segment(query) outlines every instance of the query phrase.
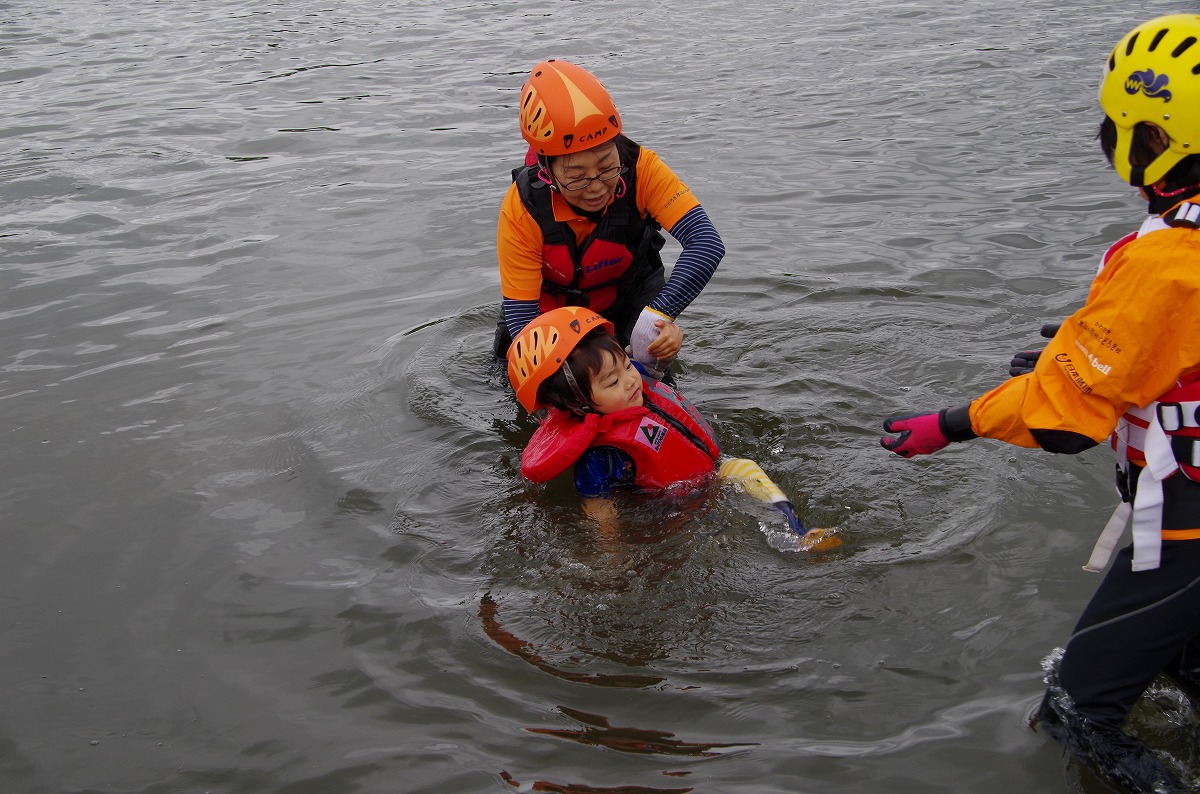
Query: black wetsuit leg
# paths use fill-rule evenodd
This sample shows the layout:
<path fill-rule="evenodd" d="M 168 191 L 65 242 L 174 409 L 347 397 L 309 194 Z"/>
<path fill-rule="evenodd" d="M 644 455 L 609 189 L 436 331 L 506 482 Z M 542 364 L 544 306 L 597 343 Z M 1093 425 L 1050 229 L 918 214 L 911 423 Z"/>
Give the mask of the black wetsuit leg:
<path fill-rule="evenodd" d="M 1080 618 L 1066 648 L 1058 673 L 1062 687 L 1070 694 L 1081 716 L 1096 726 L 1120 731 L 1137 698 L 1141 695 L 1157 675 L 1171 668 L 1200 633 L 1200 541 L 1164 542 L 1160 568 L 1137 572 L 1131 570 L 1132 547 L 1122 549 Z"/>
<path fill-rule="evenodd" d="M 1183 651 L 1164 671 L 1185 694 L 1192 700 L 1194 708 L 1200 711 L 1200 635 L 1196 635 L 1188 644 Z"/>

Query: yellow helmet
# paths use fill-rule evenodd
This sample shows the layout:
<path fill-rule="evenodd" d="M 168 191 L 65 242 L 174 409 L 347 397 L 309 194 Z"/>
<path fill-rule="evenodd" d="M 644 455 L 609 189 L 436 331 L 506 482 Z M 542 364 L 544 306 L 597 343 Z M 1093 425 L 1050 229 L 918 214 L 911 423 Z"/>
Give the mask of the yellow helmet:
<path fill-rule="evenodd" d="M 583 307 L 567 306 L 554 309 L 537 317 L 518 333 L 508 350 L 508 376 L 519 403 L 530 413 L 542 406 L 537 399 L 537 391 L 542 383 L 563 367 L 569 355 L 588 333 L 598 327 L 604 327 L 610 335 L 614 333 L 614 325 L 595 311 Z"/>
<path fill-rule="evenodd" d="M 535 65 L 523 87 L 520 96 L 519 118 L 522 136 L 538 155 L 556 156 L 592 148 L 615 138 L 622 131 L 621 119 L 613 100 L 601 82 L 594 76 L 582 68 L 566 61 L 552 59 Z"/>
<path fill-rule="evenodd" d="M 1113 157 L 1114 166 L 1121 178 L 1135 186 L 1151 185 L 1163 178 L 1170 169 L 1186 156 L 1200 153 L 1200 14 L 1177 14 L 1155 18 L 1134 28 L 1117 44 L 1109 58 L 1100 91 L 1100 105 L 1116 126 L 1116 142 Z M 1163 129 L 1170 138 L 1169 147 L 1148 164 L 1136 165 L 1129 161 L 1135 126 L 1140 123 L 1151 123 Z"/>

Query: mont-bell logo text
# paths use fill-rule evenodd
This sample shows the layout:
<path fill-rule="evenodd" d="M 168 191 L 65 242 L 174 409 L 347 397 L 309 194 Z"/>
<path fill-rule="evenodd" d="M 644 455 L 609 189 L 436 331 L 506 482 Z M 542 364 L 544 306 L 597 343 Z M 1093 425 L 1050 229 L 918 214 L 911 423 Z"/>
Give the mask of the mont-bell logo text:
<path fill-rule="evenodd" d="M 658 452 L 668 432 L 667 428 L 649 418 L 644 418 L 640 424 L 636 434 L 636 440 Z"/>
<path fill-rule="evenodd" d="M 1128 94 L 1133 95 L 1141 93 L 1150 98 L 1159 98 L 1169 103 L 1172 98 L 1172 93 L 1167 87 L 1169 83 L 1169 76 L 1165 74 L 1157 74 L 1151 69 L 1134 71 L 1126 78 L 1125 89 Z"/>

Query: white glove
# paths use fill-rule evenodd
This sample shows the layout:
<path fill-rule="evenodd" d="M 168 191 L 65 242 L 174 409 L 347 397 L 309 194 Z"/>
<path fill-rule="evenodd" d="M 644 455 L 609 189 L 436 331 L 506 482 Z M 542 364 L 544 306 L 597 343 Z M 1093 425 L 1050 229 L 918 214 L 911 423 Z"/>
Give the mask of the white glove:
<path fill-rule="evenodd" d="M 649 353 L 648 346 L 659 336 L 660 330 L 654 323 L 660 320 L 668 322 L 674 322 L 672 318 L 650 307 L 645 307 L 640 314 L 631 333 L 629 353 L 630 357 L 660 377 L 673 362 L 673 358 L 661 360 Z"/>

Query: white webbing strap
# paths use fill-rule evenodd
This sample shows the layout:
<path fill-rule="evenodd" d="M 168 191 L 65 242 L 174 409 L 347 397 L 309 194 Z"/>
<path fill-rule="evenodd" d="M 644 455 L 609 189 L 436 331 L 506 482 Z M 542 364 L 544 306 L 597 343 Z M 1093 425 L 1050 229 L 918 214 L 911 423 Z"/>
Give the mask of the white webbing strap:
<path fill-rule="evenodd" d="M 1132 511 L 1132 505 L 1127 502 L 1121 502 L 1116 508 L 1096 542 L 1088 562 L 1083 566 L 1084 570 L 1091 572 L 1102 572 L 1106 567 L 1125 529 Z"/>
<path fill-rule="evenodd" d="M 1160 566 L 1161 552 L 1163 501 L 1163 481 L 1178 470 L 1169 438 L 1161 425 L 1155 402 L 1146 407 L 1129 412 L 1148 421 L 1148 426 L 1144 432 L 1127 421 L 1122 421 L 1116 436 L 1116 450 L 1119 466 L 1126 471 L 1128 467 L 1128 446 L 1126 436 L 1135 433 L 1144 437 L 1141 444 L 1146 464 L 1137 479 L 1135 496 L 1132 504 L 1123 502 L 1116 508 L 1097 541 L 1084 570 L 1098 572 L 1106 567 L 1131 516 L 1133 520 L 1133 534 L 1134 554 L 1131 569 L 1137 571 L 1156 569 Z"/>
<path fill-rule="evenodd" d="M 1160 563 L 1163 496 L 1162 482 L 1147 465 L 1139 477 L 1133 507 L 1133 532 L 1134 553 L 1131 570 L 1138 571 L 1158 568 Z"/>
<path fill-rule="evenodd" d="M 1082 570 L 1091 572 L 1102 572 L 1107 566 L 1128 523 L 1133 507 L 1129 502 L 1122 501 L 1116 507 L 1097 540 L 1089 558 Z M 1129 437 L 1136 432 L 1140 440 L 1145 431 L 1122 416 L 1113 435 L 1117 466 L 1122 471 L 1126 471 L 1128 466 Z M 1148 413 L 1135 409 L 1130 412 L 1140 417 L 1148 416 Z"/>
<path fill-rule="evenodd" d="M 1146 431 L 1145 457 L 1146 465 L 1138 478 L 1133 506 L 1133 529 L 1134 551 L 1132 570 L 1139 571 L 1159 568 L 1161 554 L 1163 495 L 1162 482 L 1178 470 L 1169 438 L 1160 423 L 1156 413 Z"/>

